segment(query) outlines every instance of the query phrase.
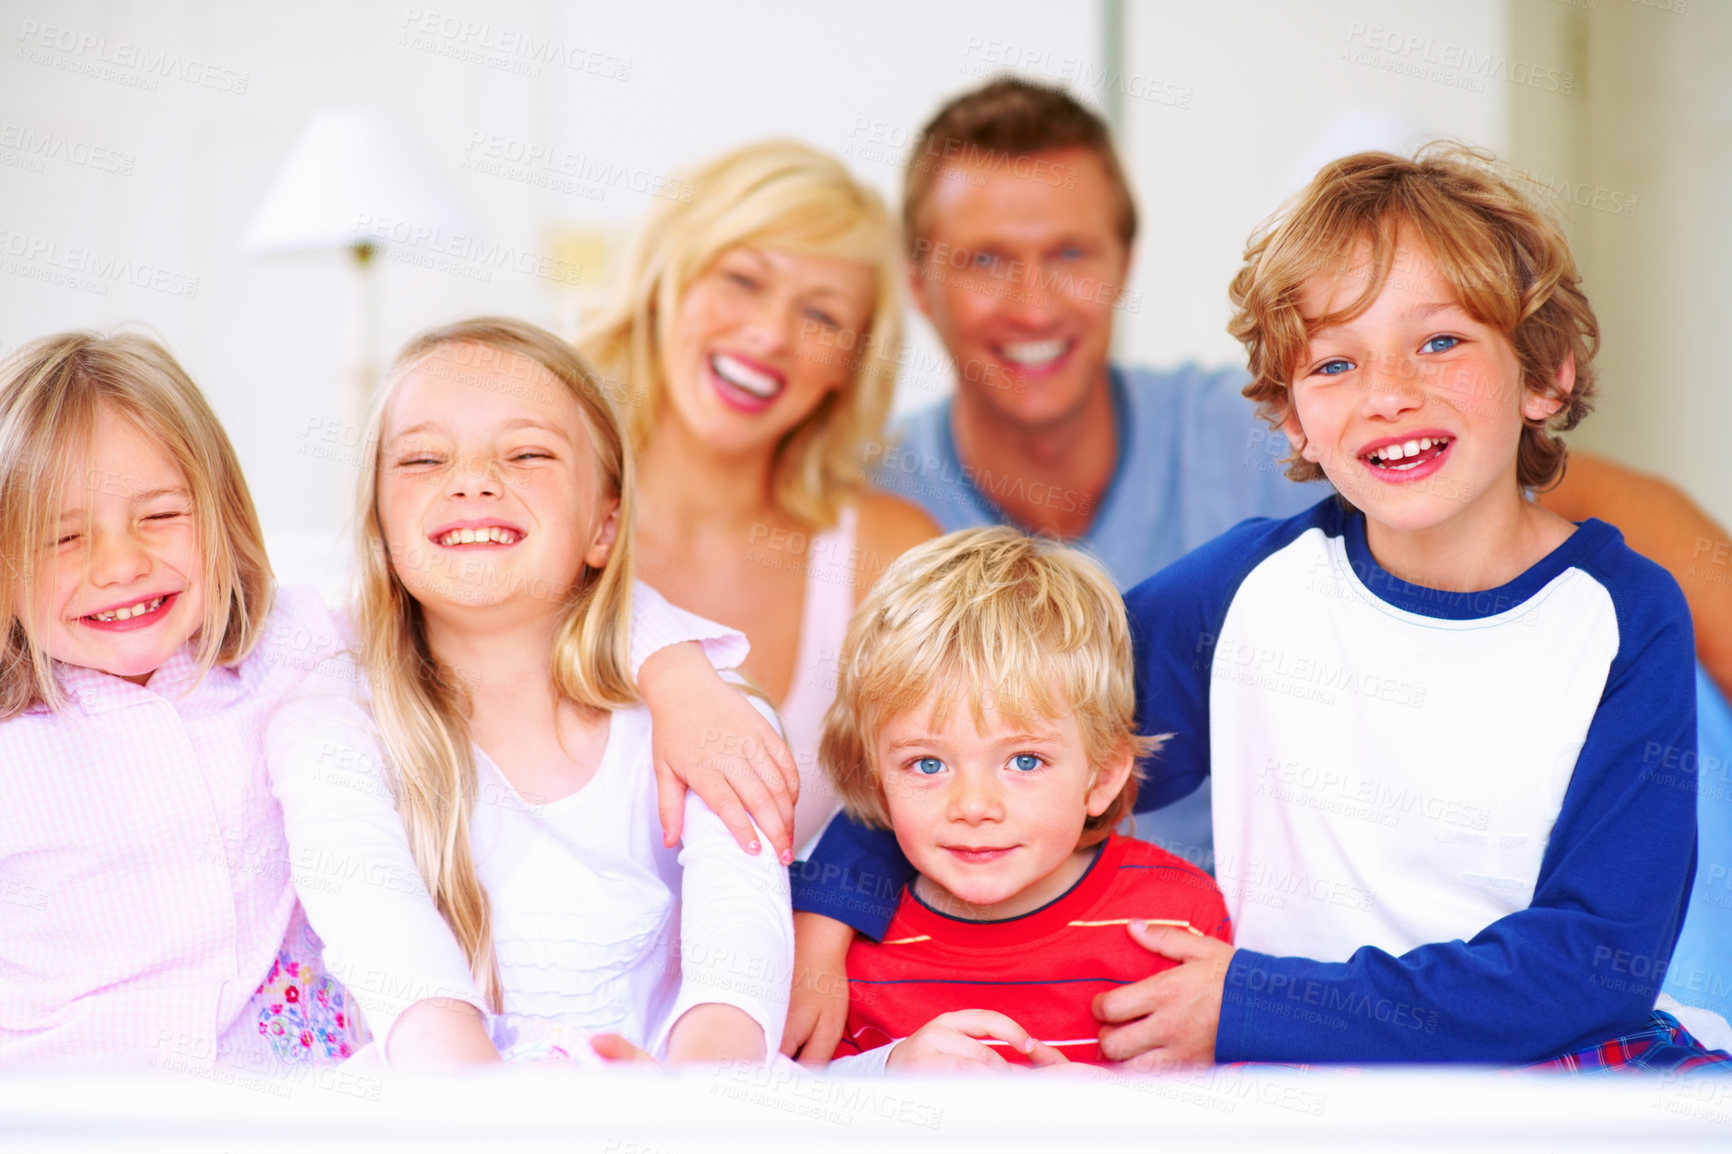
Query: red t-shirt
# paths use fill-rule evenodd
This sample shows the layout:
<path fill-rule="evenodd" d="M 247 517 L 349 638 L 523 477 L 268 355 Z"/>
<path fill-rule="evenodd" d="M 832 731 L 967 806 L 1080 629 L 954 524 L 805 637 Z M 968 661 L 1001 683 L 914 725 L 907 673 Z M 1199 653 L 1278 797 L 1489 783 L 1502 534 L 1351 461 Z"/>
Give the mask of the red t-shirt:
<path fill-rule="evenodd" d="M 1126 929 L 1131 920 L 1180 927 L 1230 943 L 1231 925 L 1220 891 L 1207 874 L 1159 847 L 1112 834 L 1083 878 L 1060 898 L 1024 916 L 993 922 L 965 921 L 935 911 L 906 890 L 881 943 L 858 936 L 847 956 L 851 1011 L 836 1056 L 868 1051 L 907 1037 L 942 1012 L 985 1008 L 1003 1013 L 1073 1061 L 1102 1064 L 1097 1035 L 1102 1025 L 1090 1012 L 1095 995 L 1171 968 L 1175 963 L 1140 947 Z M 1022 1057 L 1000 1043 L 1000 1051 L 1013 1061 Z"/>

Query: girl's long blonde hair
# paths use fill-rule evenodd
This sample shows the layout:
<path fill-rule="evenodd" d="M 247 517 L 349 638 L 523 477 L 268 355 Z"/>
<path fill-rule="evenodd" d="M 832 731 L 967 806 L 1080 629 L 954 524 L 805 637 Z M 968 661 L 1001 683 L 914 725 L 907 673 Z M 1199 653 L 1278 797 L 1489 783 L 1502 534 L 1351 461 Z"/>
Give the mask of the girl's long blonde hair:
<path fill-rule="evenodd" d="M 902 348 L 902 276 L 895 226 L 877 193 L 855 180 L 838 158 L 793 140 L 771 140 L 740 147 L 691 171 L 679 187 L 690 196 L 665 200 L 654 209 L 630 248 L 613 297 L 576 341 L 627 404 L 634 446 L 641 451 L 662 414 L 670 324 L 689 286 L 728 249 L 746 247 L 862 262 L 875 270 L 875 306 L 867 331 L 848 338 L 849 347 L 824 350 L 848 368 L 848 383 L 828 396 L 776 446 L 771 487 L 779 506 L 817 529 L 834 525 L 841 507 L 862 488 L 864 460 L 869 441 L 880 436 L 890 405 Z"/>
<path fill-rule="evenodd" d="M 108 406 L 144 433 L 179 468 L 189 487 L 203 566 L 205 613 L 196 637 L 199 671 L 240 662 L 260 639 L 271 604 L 273 582 L 260 524 L 232 445 L 198 388 L 166 348 L 151 338 L 131 332 L 108 336 L 74 331 L 39 338 L 17 350 L 0 367 L 0 611 L 6 622 L 0 652 L 0 721 L 41 703 L 57 709 L 63 702 L 44 643 L 45 622 L 33 621 L 33 591 L 45 576 L 42 543 L 52 540 L 66 484 L 94 487 L 111 482 L 98 461 L 89 475 L 68 479 L 67 469 L 86 455 L 100 409 Z"/>
<path fill-rule="evenodd" d="M 398 355 L 373 406 L 367 437 L 370 461 L 359 484 L 357 642 L 371 688 L 373 715 L 385 748 L 387 772 L 420 875 L 459 942 L 493 1012 L 502 1011 L 502 994 L 493 950 L 489 901 L 476 873 L 469 832 L 476 791 L 476 768 L 469 736 L 469 697 L 458 673 L 441 662 L 429 647 L 422 610 L 401 581 L 388 553 L 377 505 L 383 419 L 392 394 L 409 374 L 421 369 L 472 381 L 478 388 L 566 388 L 578 403 L 594 453 L 601 496 L 618 500 L 617 536 L 603 567 L 586 570 L 556 595 L 563 600 L 552 649 L 552 677 L 560 694 L 578 704 L 608 710 L 639 701 L 629 664 L 634 506 L 630 441 L 596 374 L 569 345 L 546 331 L 510 318 L 483 317 L 450 324 L 416 336 Z M 512 372 L 527 359 L 553 378 Z"/>

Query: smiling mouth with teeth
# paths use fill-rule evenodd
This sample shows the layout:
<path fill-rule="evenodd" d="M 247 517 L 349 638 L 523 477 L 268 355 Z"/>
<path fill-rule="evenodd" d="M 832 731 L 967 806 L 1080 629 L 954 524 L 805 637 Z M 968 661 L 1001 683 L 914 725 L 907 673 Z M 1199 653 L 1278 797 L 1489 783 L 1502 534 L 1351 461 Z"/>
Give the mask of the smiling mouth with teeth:
<path fill-rule="evenodd" d="M 435 539 L 442 546 L 452 546 L 472 544 L 489 544 L 512 545 L 521 540 L 522 534 L 500 527 L 453 529 Z"/>
<path fill-rule="evenodd" d="M 782 389 L 782 382 L 773 375 L 762 372 L 725 353 L 718 353 L 711 356 L 710 363 L 711 370 L 726 383 L 762 400 L 768 400 L 776 396 Z"/>
<path fill-rule="evenodd" d="M 1424 437 L 1387 445 L 1366 454 L 1366 459 L 1373 468 L 1400 471 L 1411 470 L 1442 455 L 1451 442 L 1450 438 Z"/>
<path fill-rule="evenodd" d="M 112 623 L 124 621 L 147 614 L 156 610 L 167 600 L 167 594 L 131 605 L 112 610 L 95 613 L 88 615 L 93 620 L 105 623 Z"/>
<path fill-rule="evenodd" d="M 1009 343 L 999 346 L 998 350 L 1003 359 L 1022 367 L 1041 367 L 1057 360 L 1069 350 L 1070 342 L 1062 337 L 1044 340 Z"/>

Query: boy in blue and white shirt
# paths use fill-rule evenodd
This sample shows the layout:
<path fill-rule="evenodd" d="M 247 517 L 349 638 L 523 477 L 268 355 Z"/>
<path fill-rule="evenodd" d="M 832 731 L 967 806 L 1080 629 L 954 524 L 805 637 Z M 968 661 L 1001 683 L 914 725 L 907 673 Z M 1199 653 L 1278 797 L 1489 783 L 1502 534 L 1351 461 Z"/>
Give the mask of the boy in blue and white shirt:
<path fill-rule="evenodd" d="M 1598 520 L 1575 525 L 1531 503 L 1525 492 L 1554 483 L 1565 463 L 1559 438 L 1588 412 L 1598 329 L 1561 233 L 1475 155 L 1431 150 L 1413 161 L 1368 152 L 1327 165 L 1287 213 L 1254 238 L 1232 287 L 1235 332 L 1250 350 L 1250 396 L 1296 449 L 1288 475 L 1301 481 L 1327 477 L 1339 494 L 1290 519 L 1246 521 L 1128 593 L 1144 733 L 1170 735 L 1138 803 L 1161 806 L 1213 776 L 1217 875 L 1238 931 L 1236 947 L 1133 925 L 1133 936 L 1181 965 L 1095 999 L 1104 1055 L 1150 1061 L 1469 1062 L 1606 1061 L 1676 1067 L 1706 1060 L 1685 1031 L 1653 1011 L 1656 983 L 1629 978 L 1631 958 L 1662 964 L 1675 944 L 1695 859 L 1695 780 L 1652 752 L 1695 750 L 1691 617 L 1676 583 Z M 840 874 L 894 876 L 893 857 L 861 837 Z"/>
<path fill-rule="evenodd" d="M 1188 964 L 1100 998 L 1104 1050 L 1190 1060 L 1535 1062 L 1648 1027 L 1657 984 L 1629 979 L 1620 958 L 1668 959 L 1677 938 L 1695 859 L 1695 780 L 1661 768 L 1652 750 L 1695 748 L 1691 617 L 1675 582 L 1599 520 L 1574 525 L 1526 499 L 1562 474 L 1566 450 L 1556 435 L 1589 411 L 1598 329 L 1561 233 L 1470 153 L 1432 149 L 1413 161 L 1368 152 L 1327 165 L 1286 215 L 1254 238 L 1231 292 L 1254 379 L 1245 392 L 1295 446 L 1292 479 L 1328 478 L 1340 494 L 1291 519 L 1246 522 L 1137 587 L 1127 598 L 1142 657 L 1139 693 L 1146 728 L 1171 733 L 1151 803 L 1213 775 L 1218 877 L 1238 929 L 1239 948 L 1197 949 L 1150 932 L 1145 943 Z M 1689 1037 L 1664 1018 L 1659 1031 L 1618 1061 L 1691 1063 Z"/>

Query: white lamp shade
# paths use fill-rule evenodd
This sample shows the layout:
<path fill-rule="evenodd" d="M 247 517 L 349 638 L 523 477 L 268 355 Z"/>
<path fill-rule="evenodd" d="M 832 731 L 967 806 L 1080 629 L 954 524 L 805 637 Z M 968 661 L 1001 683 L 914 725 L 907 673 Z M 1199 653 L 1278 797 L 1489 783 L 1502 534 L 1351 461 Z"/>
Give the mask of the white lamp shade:
<path fill-rule="evenodd" d="M 307 122 L 279 170 L 242 238 L 243 249 L 249 256 L 349 247 L 362 242 L 382 243 L 413 237 L 470 232 L 470 218 L 435 166 L 402 123 L 385 109 L 374 107 L 343 107 L 321 110 Z"/>

